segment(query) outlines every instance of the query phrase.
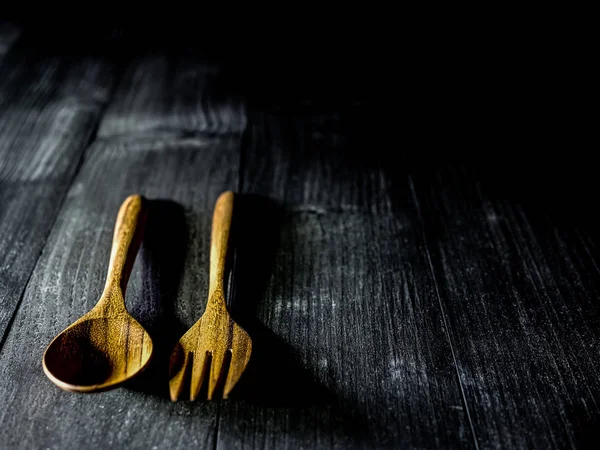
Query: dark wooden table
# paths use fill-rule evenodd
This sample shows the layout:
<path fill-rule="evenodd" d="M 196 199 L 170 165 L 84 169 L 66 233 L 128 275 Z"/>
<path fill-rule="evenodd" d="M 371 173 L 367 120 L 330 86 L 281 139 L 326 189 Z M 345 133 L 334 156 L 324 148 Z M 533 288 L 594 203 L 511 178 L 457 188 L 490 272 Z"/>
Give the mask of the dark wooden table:
<path fill-rule="evenodd" d="M 600 426 L 599 336 L 600 328 L 598 241 L 590 222 L 582 222 L 549 174 L 540 189 L 562 204 L 541 202 L 536 194 L 521 197 L 524 175 L 543 171 L 535 165 L 494 177 L 496 171 L 406 157 L 426 150 L 427 144 L 404 139 L 407 128 L 397 122 L 389 141 L 390 121 L 371 119 L 373 112 L 359 102 L 340 104 L 338 108 L 264 106 L 245 97 L 225 68 L 180 47 L 127 54 L 117 43 L 87 52 L 55 51 L 29 38 L 18 26 L 0 25 L 0 448 L 317 448 L 582 448 Z M 120 204 L 130 193 L 140 193 L 151 200 L 147 232 L 127 290 L 128 309 L 150 332 L 157 347 L 153 365 L 139 378 L 116 390 L 90 395 L 62 392 L 43 375 L 41 354 L 54 336 L 95 304 L 103 287 L 115 217 Z M 167 392 L 166 358 L 174 342 L 202 314 L 207 294 L 210 227 L 214 202 L 221 191 L 232 189 L 239 194 L 236 266 L 230 308 L 255 339 L 252 364 L 229 401 L 170 402 Z M 497 157 L 489 166 L 501 170 L 511 167 Z"/>

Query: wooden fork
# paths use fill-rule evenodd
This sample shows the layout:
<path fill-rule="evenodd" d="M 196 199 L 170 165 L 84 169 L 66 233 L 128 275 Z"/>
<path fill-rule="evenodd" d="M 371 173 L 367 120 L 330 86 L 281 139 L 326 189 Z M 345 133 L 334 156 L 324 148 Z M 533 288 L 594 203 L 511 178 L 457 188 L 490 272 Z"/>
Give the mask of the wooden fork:
<path fill-rule="evenodd" d="M 221 194 L 216 202 L 213 215 L 211 243 L 209 293 L 208 300 L 204 314 L 181 338 L 172 352 L 170 362 L 170 396 L 172 401 L 176 401 L 181 393 L 191 364 L 190 400 L 195 400 L 199 393 L 206 375 L 209 374 L 207 400 L 212 399 L 220 379 L 226 376 L 223 392 L 223 399 L 227 397 L 240 378 L 251 356 L 252 342 L 247 333 L 233 321 L 228 312 L 224 295 L 225 270 L 233 208 L 234 192 L 228 191 Z M 231 357 L 228 373 L 222 374 L 227 353 Z"/>

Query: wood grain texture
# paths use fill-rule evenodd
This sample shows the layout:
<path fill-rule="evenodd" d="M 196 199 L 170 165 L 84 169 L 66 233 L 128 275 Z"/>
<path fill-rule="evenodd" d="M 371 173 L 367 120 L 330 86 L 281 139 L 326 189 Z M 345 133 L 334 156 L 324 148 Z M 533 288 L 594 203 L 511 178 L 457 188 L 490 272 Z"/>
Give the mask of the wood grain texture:
<path fill-rule="evenodd" d="M 387 214 L 394 211 L 393 197 L 390 193 L 390 180 L 384 176 L 384 152 L 390 141 L 382 143 L 378 128 L 373 128 L 369 114 L 365 109 L 349 107 L 341 111 L 318 111 L 314 113 L 307 111 L 254 111 L 248 128 L 248 158 L 244 158 L 244 184 L 246 191 L 264 193 L 294 209 L 311 209 L 316 212 L 328 210 L 345 211 L 362 211 L 377 214 Z"/>
<path fill-rule="evenodd" d="M 208 379 L 207 399 L 211 400 L 221 395 L 226 398 L 241 377 L 251 356 L 252 342 L 246 331 L 233 321 L 228 311 L 226 298 L 227 278 L 232 252 L 230 243 L 235 194 L 231 191 L 224 191 L 216 200 L 213 216 L 211 235 L 210 271 L 208 298 L 203 315 L 182 337 L 175 346 L 170 359 L 169 367 L 170 377 L 169 384 L 171 400 L 176 401 L 182 393 L 184 382 L 190 385 L 189 399 L 193 401 L 197 398 L 205 379 Z"/>
<path fill-rule="evenodd" d="M 264 122 L 261 114 L 255 124 L 251 115 L 249 124 L 256 130 L 265 127 L 244 157 L 242 198 L 246 203 L 241 212 L 234 279 L 236 288 L 231 311 L 253 338 L 253 357 L 236 395 L 247 401 L 223 403 L 220 411 L 218 448 L 473 448 L 473 441 L 456 374 L 417 213 L 409 200 L 394 212 L 376 166 L 355 161 L 352 171 L 344 164 L 343 146 L 335 147 L 336 135 L 344 125 L 334 116 L 319 124 L 300 118 L 290 121 L 299 132 L 263 141 L 277 133 L 280 121 Z M 404 179 L 404 199 L 409 199 L 409 184 Z M 313 149 L 313 139 L 322 146 Z"/>
<path fill-rule="evenodd" d="M 0 446 L 20 448 L 61 448 L 65 446 L 92 448 L 138 447 L 187 448 L 191 446 L 212 447 L 215 439 L 216 405 L 200 403 L 171 402 L 168 396 L 168 356 L 175 342 L 203 311 L 207 296 L 210 229 L 214 201 L 222 191 L 233 188 L 238 179 L 239 138 L 203 139 L 197 138 L 162 141 L 151 138 L 118 143 L 113 140 L 99 140 L 89 150 L 88 157 L 72 186 L 28 286 L 18 313 L 0 355 L 3 407 L 0 413 Z M 62 391 L 45 377 L 38 362 L 44 348 L 61 330 L 94 306 L 102 291 L 105 279 L 115 215 L 124 197 L 132 193 L 140 193 L 150 201 L 145 238 L 129 282 L 125 301 L 129 311 L 151 335 L 155 345 L 153 362 L 141 376 L 125 387 L 96 395 L 79 395 Z M 28 420 L 22 420 L 23 405 L 30 405 Z"/>
<path fill-rule="evenodd" d="M 178 133 L 182 135 L 202 133 L 219 134 L 240 134 L 245 128 L 244 104 L 240 94 L 233 91 L 227 75 L 221 69 L 219 64 L 203 60 L 191 50 L 179 49 L 157 49 L 146 54 L 133 54 L 128 62 L 122 79 L 117 88 L 115 97 L 102 121 L 98 133 L 100 137 L 142 134 Z"/>
<path fill-rule="evenodd" d="M 50 380 L 63 389 L 74 392 L 99 392 L 114 388 L 136 376 L 147 367 L 151 359 L 153 348 L 152 339 L 148 333 L 127 311 L 124 300 L 128 280 L 142 240 L 147 216 L 147 200 L 138 194 L 132 194 L 125 199 L 118 212 L 105 285 L 98 303 L 88 312 L 64 330 L 50 343 L 43 356 L 42 363 L 44 371 Z"/>
<path fill-rule="evenodd" d="M 109 98 L 113 76 L 113 65 L 100 55 L 75 61 L 58 56 L 42 55 L 19 40 L 5 56 L 0 67 L 0 344 L 51 227 L 65 193 L 81 159 L 84 150 L 92 135 L 103 107 Z"/>
<path fill-rule="evenodd" d="M 569 218 L 558 223 L 537 204 L 522 204 L 508 194 L 510 189 L 501 189 L 489 183 L 484 174 L 458 167 L 414 180 L 414 196 L 427 230 L 427 246 L 435 272 L 456 355 L 457 365 L 473 421 L 476 438 L 482 448 L 581 448 L 591 444 L 600 420 L 598 368 L 600 308 L 597 301 L 600 282 L 594 236 L 579 230 Z"/>
<path fill-rule="evenodd" d="M 547 201 L 548 215 L 540 214 L 535 199 L 522 202 L 510 172 L 492 180 L 485 172 L 458 169 L 449 152 L 442 163 L 408 143 L 401 131 L 415 123 L 426 138 L 442 133 L 420 117 L 400 126 L 395 115 L 332 101 L 327 111 L 305 108 L 252 111 L 245 143 L 240 153 L 240 134 L 247 122 L 242 98 L 221 66 L 179 49 L 137 53 L 125 48 L 118 57 L 130 56 L 105 115 L 99 120 L 116 78 L 114 66 L 104 57 L 43 51 L 0 27 L 0 39 L 9 49 L 0 55 L 0 337 L 0 447 L 5 448 L 462 448 L 581 448 L 594 441 L 600 416 L 598 370 L 600 328 L 598 234 L 590 227 L 577 227 L 570 215 L 554 214 L 555 197 Z M 124 197 L 138 191 L 150 200 L 147 230 L 129 282 L 125 302 L 133 317 L 149 332 L 155 345 L 155 360 L 141 376 L 119 389 L 88 397 L 61 391 L 44 376 L 39 363 L 45 347 L 55 335 L 95 305 L 104 285 L 115 215 Z M 228 285 L 231 315 L 253 338 L 252 358 L 230 398 L 219 402 L 170 402 L 168 363 L 173 346 L 204 312 L 209 291 L 210 240 L 214 203 L 220 192 L 241 187 L 239 207 L 233 217 L 233 281 Z M 548 169 L 542 162 L 521 169 L 525 178 Z M 487 150 L 486 132 L 469 137 Z M 580 205 L 594 211 L 592 194 Z M 85 149 L 99 123 L 98 140 Z M 493 164 L 508 157 L 498 151 Z M 562 164 L 548 179 L 564 173 Z M 571 164 L 579 172 L 581 160 Z"/>

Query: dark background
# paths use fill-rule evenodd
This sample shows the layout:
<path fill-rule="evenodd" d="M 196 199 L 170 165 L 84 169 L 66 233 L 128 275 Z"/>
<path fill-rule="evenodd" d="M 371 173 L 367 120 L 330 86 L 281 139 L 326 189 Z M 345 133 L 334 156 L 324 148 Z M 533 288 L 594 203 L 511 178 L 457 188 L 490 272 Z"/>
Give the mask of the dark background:
<path fill-rule="evenodd" d="M 393 166 L 400 176 L 417 171 L 457 165 L 476 171 L 480 180 L 489 181 L 500 195 L 526 205 L 531 210 L 593 229 L 598 225 L 594 208 L 589 208 L 597 193 L 589 85 L 590 67 L 585 26 L 571 21 L 565 11 L 552 13 L 526 10 L 434 11 L 357 10 L 326 8 L 292 7 L 284 11 L 247 9 L 234 14 L 224 8 L 203 4 L 196 10 L 161 10 L 144 12 L 134 19 L 115 11 L 88 13 L 64 10 L 34 15 L 22 8 L 4 16 L 23 29 L 26 36 L 45 52 L 80 55 L 106 51 L 125 62 L 137 54 L 168 48 L 172 52 L 193 53 L 223 64 L 222 85 L 243 95 L 249 109 L 312 116 L 338 114 L 350 135 L 349 160 L 377 159 Z"/>
<path fill-rule="evenodd" d="M 119 18 L 117 14 L 101 16 L 55 14 L 42 19 L 26 14 L 15 14 L 10 18 L 24 29 L 29 39 L 39 38 L 40 51 L 80 54 L 106 50 L 124 61 L 141 52 L 150 52 L 163 48 L 202 55 L 208 60 L 221 62 L 225 69 L 222 75 L 223 86 L 243 94 L 250 109 L 316 116 L 331 113 L 340 114 L 354 145 L 347 149 L 353 160 L 376 157 L 391 164 L 401 174 L 459 164 L 480 172 L 480 179 L 493 182 L 500 194 L 564 220 L 594 221 L 595 215 L 589 205 L 595 198 L 596 186 L 588 84 L 589 70 L 582 30 L 574 30 L 566 19 L 558 22 L 524 11 L 480 11 L 477 15 L 440 11 L 399 16 L 391 11 L 312 10 L 292 7 L 289 11 L 242 11 L 236 16 L 200 5 L 201 14 L 187 13 L 151 12 L 135 20 Z"/>

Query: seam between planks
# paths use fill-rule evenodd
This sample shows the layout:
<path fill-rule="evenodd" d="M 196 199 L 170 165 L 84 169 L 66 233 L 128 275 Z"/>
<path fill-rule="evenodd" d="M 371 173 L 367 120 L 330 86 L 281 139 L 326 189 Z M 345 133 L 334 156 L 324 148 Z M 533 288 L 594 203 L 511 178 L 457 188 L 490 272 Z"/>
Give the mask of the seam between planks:
<path fill-rule="evenodd" d="M 449 344 L 453 362 L 460 391 L 467 418 L 471 432 L 474 444 L 476 450 L 479 450 L 478 442 L 471 416 L 463 385 L 460 376 L 456 356 L 452 342 L 451 330 L 450 330 L 439 291 L 438 284 L 430 254 L 427 238 L 424 228 L 422 228 L 421 233 L 425 246 L 425 250 L 430 271 L 433 279 L 435 291 L 443 322 L 446 337 Z M 420 204 L 417 196 L 412 178 L 409 175 L 409 185 L 418 216 L 421 223 L 423 225 L 423 219 Z"/>
<path fill-rule="evenodd" d="M 9 320 L 4 334 L 0 339 L 0 356 L 10 333 L 14 322 L 20 308 L 26 292 L 29 287 L 33 274 L 37 268 L 41 257 L 47 245 L 49 236 L 52 232 L 64 205 L 69 192 L 83 165 L 87 152 L 91 145 L 95 142 L 100 123 L 113 97 L 116 87 L 122 76 L 122 71 L 117 70 L 117 73 L 111 87 L 110 99 L 101 107 L 100 112 L 86 142 L 82 146 L 82 150 L 75 168 L 71 177 L 68 181 L 66 186 L 55 210 L 51 223 L 46 232 L 42 245 L 24 286 L 20 294 L 19 299 L 13 312 Z"/>

